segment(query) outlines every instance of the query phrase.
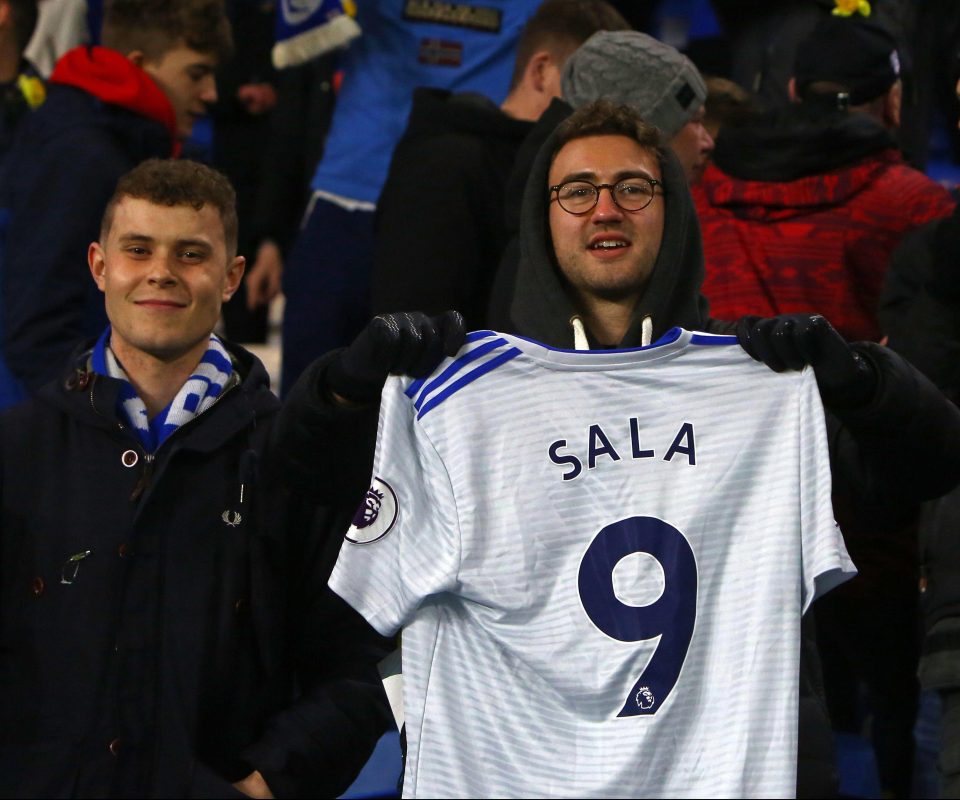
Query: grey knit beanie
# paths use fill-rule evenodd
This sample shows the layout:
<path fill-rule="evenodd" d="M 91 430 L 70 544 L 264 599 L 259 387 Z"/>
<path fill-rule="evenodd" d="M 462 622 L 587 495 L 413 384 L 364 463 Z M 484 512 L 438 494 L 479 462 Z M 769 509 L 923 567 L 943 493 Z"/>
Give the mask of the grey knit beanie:
<path fill-rule="evenodd" d="M 646 34 L 634 31 L 602 31 L 593 35 L 567 60 L 562 73 L 562 98 L 576 108 L 599 99 L 605 99 L 633 107 L 645 121 L 658 127 L 668 139 L 678 132 L 703 104 L 707 95 L 706 85 L 694 64 L 676 49 Z"/>

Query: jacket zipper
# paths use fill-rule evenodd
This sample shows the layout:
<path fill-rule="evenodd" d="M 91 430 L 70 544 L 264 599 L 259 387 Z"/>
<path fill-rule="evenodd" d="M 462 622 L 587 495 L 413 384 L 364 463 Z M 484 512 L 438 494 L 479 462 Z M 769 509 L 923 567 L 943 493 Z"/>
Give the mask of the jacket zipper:
<path fill-rule="evenodd" d="M 130 501 L 136 503 L 150 485 L 153 476 L 157 453 L 172 439 L 202 416 L 201 414 L 190 420 L 172 433 L 157 449 L 154 453 L 146 453 L 138 441 L 133 437 L 136 448 L 144 459 L 145 467 L 130 496 Z M 203 413 L 208 413 L 225 396 L 231 391 L 240 385 L 241 381 L 235 380 L 226 386 L 220 394 Z M 89 398 L 92 409 L 99 416 L 103 416 L 96 407 L 94 400 L 94 387 L 97 376 L 94 372 L 90 385 Z M 120 431 L 126 431 L 126 426 L 121 422 L 117 421 L 117 426 Z"/>
<path fill-rule="evenodd" d="M 138 448 L 144 456 L 145 466 L 130 496 L 130 502 L 136 502 L 148 487 L 152 478 L 155 459 L 155 453 L 144 453 L 141 448 Z"/>

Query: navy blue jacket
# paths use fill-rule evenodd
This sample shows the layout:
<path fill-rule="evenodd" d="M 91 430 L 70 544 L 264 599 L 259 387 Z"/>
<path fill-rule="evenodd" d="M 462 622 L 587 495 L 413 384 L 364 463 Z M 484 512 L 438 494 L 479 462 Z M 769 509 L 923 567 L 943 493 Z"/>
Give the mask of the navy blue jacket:
<path fill-rule="evenodd" d="M 30 61 L 23 60 L 16 78 L 11 82 L 0 84 L 0 171 L 15 137 L 15 133 L 19 125 L 32 109 L 42 104 L 45 90 L 42 78 Z M 26 79 L 35 85 L 35 91 L 39 90 L 39 94 L 30 101 L 20 83 L 21 79 Z"/>
<path fill-rule="evenodd" d="M 299 408 L 280 411 L 261 364 L 245 350 L 230 346 L 240 380 L 229 386 L 212 408 L 174 432 L 150 458 L 116 413 L 117 381 L 89 373 L 85 356 L 66 377 L 44 387 L 37 396 L 0 417 L 0 797 L 238 797 L 229 784 L 258 768 L 276 796 L 336 796 L 348 786 L 391 721 L 375 664 L 387 652 L 387 643 L 326 586 L 342 537 L 321 535 L 336 526 L 338 515 L 289 490 L 280 465 L 287 452 L 275 435 L 280 417 Z M 337 461 L 340 455 L 314 451 L 315 458 Z"/>

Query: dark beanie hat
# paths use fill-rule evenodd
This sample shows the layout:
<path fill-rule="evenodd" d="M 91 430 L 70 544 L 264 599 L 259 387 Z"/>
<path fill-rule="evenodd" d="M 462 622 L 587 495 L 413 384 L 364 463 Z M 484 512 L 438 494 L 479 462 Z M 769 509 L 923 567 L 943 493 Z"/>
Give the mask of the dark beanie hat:
<path fill-rule="evenodd" d="M 841 107 L 859 105 L 875 98 L 887 91 L 899 77 L 900 67 L 894 36 L 877 24 L 857 18 L 827 15 L 819 21 L 812 32 L 799 44 L 794 65 L 794 75 L 797 93 L 804 99 L 808 99 L 807 87 L 813 82 L 832 82 L 843 87 L 847 96 Z"/>

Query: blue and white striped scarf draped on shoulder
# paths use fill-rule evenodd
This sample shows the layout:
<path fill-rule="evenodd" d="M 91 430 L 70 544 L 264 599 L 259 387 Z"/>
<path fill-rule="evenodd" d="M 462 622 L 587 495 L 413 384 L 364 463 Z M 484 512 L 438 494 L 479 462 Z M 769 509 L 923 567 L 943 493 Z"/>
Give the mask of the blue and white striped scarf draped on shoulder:
<path fill-rule="evenodd" d="M 211 333 L 208 347 L 196 368 L 170 403 L 150 421 L 144 403 L 135 390 L 122 366 L 109 346 L 111 330 L 109 325 L 95 345 L 92 355 L 92 370 L 98 374 L 113 378 L 123 382 L 117 401 L 119 413 L 127 420 L 146 451 L 151 454 L 176 430 L 211 407 L 222 393 L 233 373 L 232 361 L 221 340 Z"/>

